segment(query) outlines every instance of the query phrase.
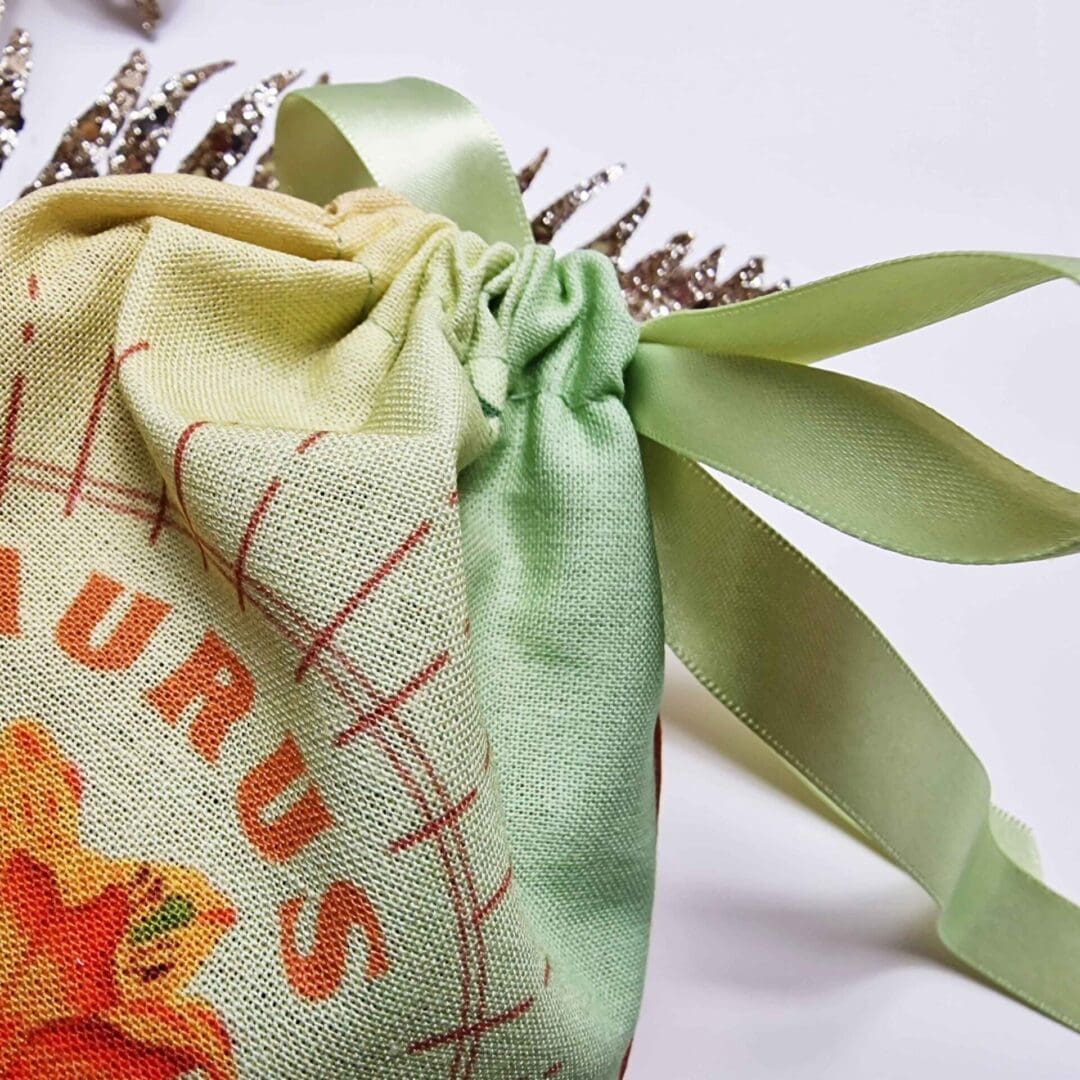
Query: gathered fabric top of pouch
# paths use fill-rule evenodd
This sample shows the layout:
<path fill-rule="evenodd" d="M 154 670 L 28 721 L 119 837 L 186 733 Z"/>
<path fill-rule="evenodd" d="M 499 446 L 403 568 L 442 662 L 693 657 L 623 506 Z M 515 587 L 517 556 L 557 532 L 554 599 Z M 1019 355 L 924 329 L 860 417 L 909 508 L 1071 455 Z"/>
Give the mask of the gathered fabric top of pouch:
<path fill-rule="evenodd" d="M 500 416 L 509 397 L 556 394 L 570 406 L 623 392 L 622 375 L 638 339 L 609 260 L 595 252 L 575 252 L 560 258 L 548 247 L 492 244 L 384 189 L 347 193 L 325 209 L 289 197 L 186 176 L 138 176 L 85 181 L 45 190 L 8 209 L 2 224 L 69 260 L 66 267 L 35 268 L 65 283 L 69 296 L 53 291 L 54 301 L 78 311 L 87 298 L 79 293 L 83 278 L 97 282 L 101 260 L 115 265 L 115 294 L 93 300 L 103 320 L 114 307 L 118 340 L 154 337 L 156 354 L 170 358 L 153 369 L 156 388 L 185 416 L 247 426 L 404 434 L 439 427 L 455 442 L 459 468 L 465 467 L 497 439 Z M 572 330 L 606 339 L 585 364 L 569 350 L 553 348 Z M 49 248 L 44 243 L 59 232 L 86 243 Z M 124 278 L 139 281 L 138 290 L 123 289 Z M 457 376 L 438 357 L 456 359 Z"/>

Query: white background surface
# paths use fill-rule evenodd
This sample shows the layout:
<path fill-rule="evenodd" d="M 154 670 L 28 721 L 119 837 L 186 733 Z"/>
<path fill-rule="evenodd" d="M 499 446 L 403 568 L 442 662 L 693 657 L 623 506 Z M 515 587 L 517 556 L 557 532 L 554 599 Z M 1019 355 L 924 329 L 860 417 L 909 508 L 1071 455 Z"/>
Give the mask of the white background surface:
<path fill-rule="evenodd" d="M 622 159 L 633 166 L 619 191 L 596 201 L 562 242 L 587 239 L 632 201 L 647 178 L 657 203 L 635 252 L 681 228 L 696 229 L 702 250 L 726 240 L 734 257 L 769 252 L 773 270 L 798 282 L 874 260 L 931 249 L 976 247 L 1080 254 L 1080 161 L 1075 80 L 1080 12 L 1073 0 L 923 0 L 673 4 L 482 0 L 173 0 L 157 41 L 147 46 L 156 79 L 190 64 L 231 56 L 240 62 L 188 106 L 166 166 L 200 136 L 213 110 L 258 76 L 295 64 L 346 81 L 420 74 L 452 83 L 482 106 L 518 163 L 550 143 L 553 157 L 529 199 L 533 209 L 594 168 Z M 658 896 L 650 972 L 629 1080 L 824 1080 L 898 1080 L 905 1077 L 1058 1078 L 1080 1076 L 1080 1038 L 951 968 L 934 942 L 931 905 L 907 879 L 810 810 L 765 751 L 680 670 L 669 680 Z M 1080 898 L 1080 694 L 1078 686 L 1080 559 L 1000 568 L 957 568 L 920 563 L 861 545 L 743 488 L 745 499 L 828 571 L 880 624 L 981 754 L 994 779 L 996 800 L 1036 827 L 1051 883 Z M 926 401 L 1019 461 L 1073 488 L 1080 487 L 1080 292 L 1059 283 L 903 339 L 845 357 L 838 368 L 893 385 Z M 0 184 L 9 197 L 47 157 L 62 123 L 84 106 L 140 36 L 94 0 L 9 0 L 5 29 L 24 24 L 38 41 L 26 139 Z"/>

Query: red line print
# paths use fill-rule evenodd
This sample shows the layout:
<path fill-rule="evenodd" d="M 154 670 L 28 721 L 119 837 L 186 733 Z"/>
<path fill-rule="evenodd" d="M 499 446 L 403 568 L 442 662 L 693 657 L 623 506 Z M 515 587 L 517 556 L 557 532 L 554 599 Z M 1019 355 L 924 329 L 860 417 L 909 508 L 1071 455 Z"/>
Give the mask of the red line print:
<path fill-rule="evenodd" d="M 410 833 L 393 841 L 389 846 L 390 854 L 397 854 L 436 836 L 455 822 L 469 810 L 477 798 L 477 789 L 473 788 L 456 804 L 442 814 Z"/>
<path fill-rule="evenodd" d="M 563 1066 L 561 1062 L 555 1062 L 543 1073 L 543 1077 L 547 1080 L 558 1075 L 562 1070 Z"/>
<path fill-rule="evenodd" d="M 21 407 L 25 383 L 24 377 L 21 373 L 14 376 L 5 413 L 2 436 L 0 436 L 0 499 L 2 499 L 7 485 L 13 458 L 14 443 L 18 414 Z"/>
<path fill-rule="evenodd" d="M 471 959 L 466 924 L 465 907 L 457 874 L 442 832 L 437 832 L 434 840 L 442 866 L 455 919 L 461 976 L 461 1003 L 459 1013 L 462 1025 L 468 1024 L 472 995 Z M 372 739 L 390 763 L 406 791 L 410 794 L 427 821 L 433 820 L 430 803 L 414 776 L 402 761 L 384 733 L 378 729 L 373 729 Z M 464 1044 L 458 1041 L 455 1045 L 449 1080 L 457 1080 Z M 328 676 L 328 682 L 336 682 L 336 677 Z M 483 1011 L 478 1004 L 477 1015 L 481 1016 Z M 326 673 L 323 663 L 319 661 L 318 666 Z"/>
<path fill-rule="evenodd" d="M 69 517 L 81 495 L 87 468 L 109 390 L 115 375 L 125 360 L 135 353 L 149 348 L 149 343 L 144 340 L 126 349 L 118 357 L 114 349 L 110 347 L 93 400 L 68 491 L 63 514 Z"/>
<path fill-rule="evenodd" d="M 383 719 L 393 714 L 435 676 L 449 661 L 449 652 L 444 650 L 396 693 L 390 697 L 379 702 L 375 709 L 361 716 L 356 723 L 335 737 L 334 744 L 339 747 L 343 746 L 362 732 L 376 725 Z"/>
<path fill-rule="evenodd" d="M 271 503 L 281 488 L 282 481 L 276 476 L 267 487 L 251 515 L 241 539 L 237 552 L 234 569 L 235 584 L 240 608 L 244 611 L 245 605 L 243 582 L 247 559 L 258 527 L 265 517 Z"/>
<path fill-rule="evenodd" d="M 122 351 L 116 359 L 116 364 L 117 370 L 131 356 L 139 352 L 149 349 L 149 342 L 144 340 L 133 345 Z"/>
<path fill-rule="evenodd" d="M 409 1053 L 420 1053 L 453 1042 L 459 1042 L 483 1033 L 501 1025 L 517 1019 L 526 1014 L 534 1006 L 534 998 L 530 997 L 502 1013 L 416 1042 L 407 1048 Z"/>
<path fill-rule="evenodd" d="M 21 332 L 23 345 L 29 345 L 34 341 L 36 334 L 36 327 L 34 323 L 28 320 L 23 324 Z M 27 293 L 31 301 L 36 301 L 39 295 L 39 289 L 38 280 L 35 274 L 31 273 L 27 280 Z"/>
<path fill-rule="evenodd" d="M 295 452 L 302 455 L 329 432 L 325 431 L 315 431 L 310 434 L 297 445 Z"/>
<path fill-rule="evenodd" d="M 511 866 L 507 871 L 502 881 L 496 890 L 485 904 L 474 912 L 473 919 L 474 923 L 478 923 L 488 918 L 507 896 L 512 880 L 513 871 Z"/>
<path fill-rule="evenodd" d="M 133 517 L 147 522 L 151 522 L 155 519 L 153 514 L 147 511 L 117 503 L 89 493 L 84 493 L 82 498 L 87 504 L 110 510 L 117 513 Z M 13 473 L 10 478 L 12 483 L 20 483 L 33 489 L 53 494 L 66 495 L 68 489 L 63 486 L 34 478 Z M 187 530 L 180 528 L 181 533 L 188 535 Z"/>
<path fill-rule="evenodd" d="M 436 842 L 456 923 L 461 974 L 461 1023 L 467 1024 L 471 1002 L 472 982 L 464 900 L 444 837 L 439 833 Z M 308 647 L 308 636 L 314 634 L 314 627 L 295 609 L 265 585 L 253 578 L 247 578 L 252 591 L 248 598 L 300 653 Z M 417 805 L 426 821 L 434 820 L 431 805 L 417 781 L 380 730 L 372 730 L 372 739 L 391 765 L 403 787 Z M 320 658 L 314 666 L 346 708 L 360 716 L 361 710 L 333 668 Z M 379 701 L 378 692 L 345 653 L 332 644 L 327 650 L 327 658 L 337 661 L 353 679 L 357 681 L 373 701 Z M 226 557 L 212 545 L 204 541 L 204 545 L 219 572 L 227 579 L 233 576 L 233 569 Z M 464 1047 L 459 1043 L 455 1048 L 455 1062 L 459 1061 Z M 187 531 L 173 521 L 166 522 L 186 536 Z M 451 1074 L 456 1076 L 457 1064 Z"/>
<path fill-rule="evenodd" d="M 144 503 L 148 506 L 157 506 L 158 498 L 153 493 L 93 477 L 88 474 L 83 477 L 84 489 L 88 487 L 97 488 Z M 54 476 L 69 482 L 74 474 L 72 470 L 59 465 L 22 456 L 16 454 L 12 459 L 13 464 Z"/>
<path fill-rule="evenodd" d="M 206 425 L 206 420 L 194 422 L 184 429 L 177 442 L 174 452 L 174 486 L 178 505 L 187 523 L 188 527 L 198 546 L 203 560 L 204 568 L 208 568 L 207 555 L 201 539 L 198 535 L 186 506 L 182 484 L 183 460 L 192 437 L 197 430 Z"/>
<path fill-rule="evenodd" d="M 166 517 L 168 508 L 167 487 L 163 481 L 161 488 L 156 511 L 149 538 L 149 544 L 155 545 L 166 522 Z"/>
<path fill-rule="evenodd" d="M 456 507 L 459 502 L 459 493 L 457 489 L 455 489 L 450 494 L 448 498 L 448 505 L 451 507 Z"/>
<path fill-rule="evenodd" d="M 311 646 L 302 658 L 296 673 L 296 681 L 301 681 L 314 660 L 329 643 L 337 632 L 390 573 L 403 561 L 410 551 L 421 543 L 431 530 L 431 521 L 426 519 L 410 535 L 377 569 L 360 587 L 325 628 L 317 634 Z"/>

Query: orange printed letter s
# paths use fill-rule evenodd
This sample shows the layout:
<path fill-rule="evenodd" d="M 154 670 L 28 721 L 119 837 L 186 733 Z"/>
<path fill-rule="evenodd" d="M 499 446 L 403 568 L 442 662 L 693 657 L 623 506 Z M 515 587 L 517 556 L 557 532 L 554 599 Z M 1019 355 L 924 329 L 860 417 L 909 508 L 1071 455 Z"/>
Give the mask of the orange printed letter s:
<path fill-rule="evenodd" d="M 338 990 L 346 974 L 349 932 L 355 927 L 360 929 L 366 946 L 365 979 L 371 981 L 385 975 L 389 967 L 384 936 L 380 921 L 366 893 L 352 882 L 335 882 L 328 887 L 321 899 L 315 919 L 314 944 L 309 955 L 302 955 L 296 947 L 296 925 L 305 903 L 305 897 L 296 897 L 281 904 L 279 909 L 282 957 L 288 981 L 298 995 L 312 1001 L 329 999 Z"/>

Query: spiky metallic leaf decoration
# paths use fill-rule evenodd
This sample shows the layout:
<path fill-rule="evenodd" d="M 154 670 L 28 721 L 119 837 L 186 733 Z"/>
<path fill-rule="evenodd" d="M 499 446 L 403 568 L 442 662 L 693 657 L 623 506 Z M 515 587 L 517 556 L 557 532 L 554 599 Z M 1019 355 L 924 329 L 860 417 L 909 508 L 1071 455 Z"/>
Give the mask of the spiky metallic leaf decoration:
<path fill-rule="evenodd" d="M 707 308 L 740 302 L 787 288 L 787 280 L 768 286 L 763 279 L 764 263 L 760 258 L 751 259 L 727 278 L 721 278 L 719 268 L 724 249 L 720 246 L 699 262 L 687 265 L 685 261 L 693 243 L 692 233 L 677 233 L 663 247 L 651 252 L 628 267 L 622 265 L 621 254 L 651 208 L 651 191 L 647 186 L 641 197 L 626 213 L 583 247 L 609 256 L 615 265 L 623 294 L 632 315 L 637 319 L 644 320 L 679 310 Z M 618 178 L 623 167 L 617 166 L 590 177 L 555 201 L 532 221 L 532 233 L 538 243 L 550 243 L 557 232 L 596 192 Z M 546 148 L 517 174 L 519 189 L 526 192 L 549 155 Z"/>
<path fill-rule="evenodd" d="M 222 180 L 244 159 L 258 135 L 265 121 L 272 112 L 282 91 L 303 74 L 299 71 L 286 71 L 272 76 L 259 83 L 239 98 L 227 109 L 218 114 L 214 123 L 200 142 L 179 166 L 178 172 Z"/>
<path fill-rule="evenodd" d="M 120 144 L 110 160 L 109 171 L 113 173 L 131 174 L 151 171 L 160 153 L 166 144 L 179 111 L 192 92 L 214 75 L 232 66 L 233 61 L 221 61 L 183 72 L 169 79 L 155 92 L 149 96 L 143 105 L 132 113 Z"/>
<path fill-rule="evenodd" d="M 560 197 L 543 210 L 531 221 L 531 228 L 534 240 L 541 244 L 549 244 L 556 234 L 570 218 L 598 192 L 619 178 L 626 168 L 620 162 L 596 173 Z M 546 155 L 546 151 L 526 167 L 538 171 Z M 520 174 L 518 180 L 519 189 L 523 186 Z"/>
<path fill-rule="evenodd" d="M 172 131 L 178 112 L 197 87 L 232 64 L 226 60 L 176 74 L 139 104 L 148 69 L 145 56 L 136 50 L 91 106 L 67 127 L 54 154 L 24 193 L 71 179 L 99 176 L 103 172 L 131 174 L 151 172 Z M 679 310 L 734 304 L 785 288 L 787 284 L 765 285 L 762 259 L 752 259 L 726 277 L 721 271 L 722 246 L 698 262 L 687 262 L 693 239 L 689 233 L 677 233 L 662 247 L 624 266 L 623 253 L 651 207 L 651 193 L 648 187 L 629 210 L 584 246 L 612 259 L 629 311 L 639 320 Z M 249 153 L 284 90 L 298 78 L 301 72 L 286 71 L 258 83 L 219 114 L 205 136 L 184 159 L 178 171 L 223 181 Z M 14 150 L 23 123 L 22 104 L 31 65 L 30 39 L 24 31 L 16 30 L 0 53 L 0 168 Z M 531 227 L 536 243 L 550 244 L 563 226 L 600 191 L 619 178 L 624 166 L 616 165 L 600 171 L 568 191 L 534 216 Z M 278 186 L 272 146 L 257 159 L 251 185 L 272 190 Z M 519 189 L 526 193 L 549 156 L 546 148 L 517 174 Z M 160 6 L 153 0 L 135 0 L 148 31 L 160 16 Z M 108 151 L 120 139 L 110 158 Z"/>
<path fill-rule="evenodd" d="M 31 67 L 31 42 L 28 34 L 20 29 L 15 29 L 0 54 L 0 168 L 14 150 L 24 123 L 22 112 L 22 101 Z"/>
<path fill-rule="evenodd" d="M 533 181 L 547 159 L 550 151 L 548 147 L 544 147 L 537 156 L 517 173 L 519 191 L 523 194 L 529 189 Z"/>
<path fill-rule="evenodd" d="M 161 18 L 161 9 L 158 0 L 134 0 L 136 10 L 143 30 L 149 34 L 153 32 Z"/>
<path fill-rule="evenodd" d="M 97 176 L 99 159 L 117 136 L 137 102 L 148 72 L 148 65 L 144 54 L 136 49 L 90 107 L 67 127 L 52 158 L 23 194 L 66 180 Z"/>

